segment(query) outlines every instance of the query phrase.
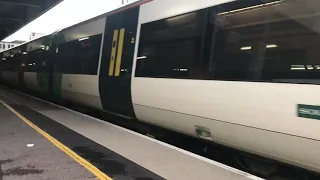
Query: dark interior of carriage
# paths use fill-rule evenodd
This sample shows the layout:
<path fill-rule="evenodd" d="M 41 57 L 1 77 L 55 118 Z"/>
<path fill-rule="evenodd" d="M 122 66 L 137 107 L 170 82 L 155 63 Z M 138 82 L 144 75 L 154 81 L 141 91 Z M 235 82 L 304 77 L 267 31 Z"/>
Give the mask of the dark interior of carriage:
<path fill-rule="evenodd" d="M 223 48 L 221 47 L 217 53 L 219 58 L 217 65 L 218 77 L 225 79 L 243 79 L 254 80 L 287 82 L 315 79 L 320 79 L 320 53 L 319 18 L 320 2 L 315 0 L 307 1 L 280 1 L 272 4 L 241 11 L 224 14 L 222 12 L 220 19 L 224 24 L 220 31 L 217 32 L 217 43 L 223 44 Z"/>

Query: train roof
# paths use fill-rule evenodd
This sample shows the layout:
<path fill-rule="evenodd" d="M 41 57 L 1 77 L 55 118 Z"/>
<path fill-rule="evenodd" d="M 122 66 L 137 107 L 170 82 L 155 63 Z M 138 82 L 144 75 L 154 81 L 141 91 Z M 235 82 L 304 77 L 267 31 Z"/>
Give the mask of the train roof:
<path fill-rule="evenodd" d="M 94 21 L 112 14 L 116 14 L 116 13 L 124 11 L 128 9 L 136 7 L 149 2 L 153 0 L 139 0 L 135 2 L 127 5 L 124 5 L 120 7 L 105 13 L 89 19 L 73 25 L 62 29 L 60 29 L 52 33 L 38 38 L 18 45 L 14 47 L 0 53 L 1 54 L 12 50 L 16 48 L 18 48 L 22 46 L 36 41 L 50 36 L 58 32 L 62 32 L 70 29 L 75 28 L 90 22 Z"/>

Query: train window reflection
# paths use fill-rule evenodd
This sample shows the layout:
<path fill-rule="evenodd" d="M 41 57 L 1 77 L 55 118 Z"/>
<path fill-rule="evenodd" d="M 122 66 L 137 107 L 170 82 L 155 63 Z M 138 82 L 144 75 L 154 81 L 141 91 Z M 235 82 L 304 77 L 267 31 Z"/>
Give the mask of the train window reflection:
<path fill-rule="evenodd" d="M 142 25 L 140 43 L 136 69 L 136 76 L 141 77 L 176 78 L 192 78 L 192 73 L 194 73 L 194 65 L 195 61 L 200 61 L 201 50 L 202 48 L 201 44 L 203 36 L 205 13 L 205 11 L 199 11 L 149 23 Z M 180 71 L 180 69 L 191 69 L 191 71 Z"/>
<path fill-rule="evenodd" d="M 283 0 L 245 7 L 243 6 L 250 1 L 237 1 L 219 6 L 214 8 L 215 17 L 214 21 L 215 25 L 214 32 L 215 37 L 213 54 L 214 70 L 214 79 L 231 80 L 236 80 L 277 81 L 280 79 L 290 79 L 290 82 L 295 79 L 318 79 L 320 76 L 320 70 L 318 66 L 320 59 L 319 49 L 320 39 L 318 22 L 320 18 L 320 7 L 320 1 L 316 0 L 302 0 L 298 1 L 286 0 Z M 299 67 L 292 67 L 299 64 L 305 67 L 305 71 L 291 70 Z M 233 8 L 238 6 L 243 8 Z"/>
<path fill-rule="evenodd" d="M 90 37 L 86 37 L 71 41 L 58 44 L 58 46 L 55 50 L 56 59 L 54 60 L 55 71 L 62 73 L 73 74 L 83 74 L 96 75 L 98 67 L 99 57 L 102 34 L 98 34 Z"/>

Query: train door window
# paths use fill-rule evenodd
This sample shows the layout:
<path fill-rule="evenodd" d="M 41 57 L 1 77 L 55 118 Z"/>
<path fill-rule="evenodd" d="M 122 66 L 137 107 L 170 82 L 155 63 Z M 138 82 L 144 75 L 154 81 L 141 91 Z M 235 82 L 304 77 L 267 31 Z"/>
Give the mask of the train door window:
<path fill-rule="evenodd" d="M 141 26 L 139 49 L 137 58 L 136 75 L 138 77 L 147 77 L 170 78 L 191 78 L 195 72 L 194 64 L 201 60 L 200 59 L 202 48 L 203 32 L 204 30 L 206 10 L 201 10 L 199 11 L 190 13 L 166 19 L 148 23 Z"/>
<path fill-rule="evenodd" d="M 56 71 L 64 73 L 73 74 L 86 74 L 93 75 L 97 74 L 98 65 L 99 61 L 100 50 L 102 35 L 98 34 L 90 37 L 87 37 L 64 43 L 59 44 L 56 53 L 57 57 L 55 63 L 55 67 Z"/>
<path fill-rule="evenodd" d="M 5 61 L 4 70 L 7 71 L 16 71 L 14 72 L 18 71 L 18 70 L 20 66 L 20 62 L 19 55 L 17 54 L 13 55 L 15 54 L 11 54 L 5 57 L 6 60 Z"/>
<path fill-rule="evenodd" d="M 100 50 L 101 44 L 102 35 L 100 34 L 98 35 L 92 36 L 88 39 L 83 41 L 79 41 L 77 55 L 76 53 L 77 58 L 75 59 L 78 59 L 77 62 L 81 62 L 80 71 L 81 74 L 89 74 L 93 75 L 97 74 L 98 65 L 99 61 Z"/>
<path fill-rule="evenodd" d="M 58 45 L 58 50 L 56 54 L 58 56 L 54 59 L 55 61 L 55 69 L 57 72 L 70 74 L 74 74 L 76 73 L 75 68 L 77 64 L 76 65 L 73 58 L 74 56 L 75 51 L 76 53 L 74 42 L 65 42 L 67 43 L 62 43 Z"/>
<path fill-rule="evenodd" d="M 26 58 L 25 67 L 25 71 L 28 72 L 35 72 L 36 70 L 36 64 L 37 54 L 37 50 L 33 50 L 35 51 L 29 51 Z"/>

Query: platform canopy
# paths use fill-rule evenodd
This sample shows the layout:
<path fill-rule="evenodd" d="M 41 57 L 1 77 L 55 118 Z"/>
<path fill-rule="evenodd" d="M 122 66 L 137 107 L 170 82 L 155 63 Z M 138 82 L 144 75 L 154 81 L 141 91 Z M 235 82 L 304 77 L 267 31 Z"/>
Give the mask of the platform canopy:
<path fill-rule="evenodd" d="M 1 40 L 18 30 L 26 24 L 45 12 L 51 8 L 62 0 L 0 0 L 0 40 Z"/>

